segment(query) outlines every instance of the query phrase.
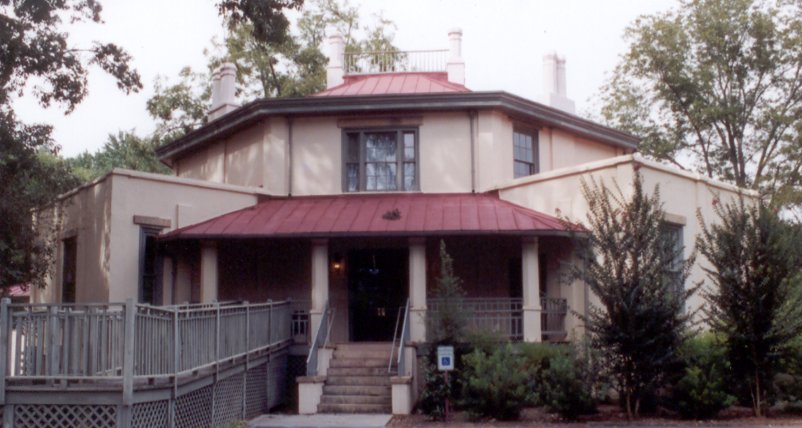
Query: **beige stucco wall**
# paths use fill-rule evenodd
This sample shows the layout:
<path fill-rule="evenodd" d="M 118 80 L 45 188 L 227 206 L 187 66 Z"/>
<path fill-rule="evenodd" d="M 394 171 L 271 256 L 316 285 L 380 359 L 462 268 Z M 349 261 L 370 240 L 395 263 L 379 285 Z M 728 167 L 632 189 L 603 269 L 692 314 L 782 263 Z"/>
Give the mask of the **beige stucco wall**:
<path fill-rule="evenodd" d="M 493 110 L 476 111 L 474 126 L 474 178 L 472 184 L 471 169 L 471 122 L 469 111 L 431 112 L 397 118 L 389 116 L 350 116 L 346 117 L 324 116 L 298 117 L 291 120 L 286 117 L 271 117 L 226 139 L 213 143 L 177 161 L 175 169 L 178 176 L 245 186 L 259 187 L 273 194 L 314 195 L 337 194 L 342 193 L 342 128 L 390 127 L 399 122 L 415 123 L 419 130 L 419 174 L 421 191 L 431 193 L 470 192 L 474 188 L 478 191 L 489 191 L 513 182 L 513 130 L 519 128 L 538 131 L 540 171 L 545 172 L 621 155 L 624 150 L 595 142 L 552 128 L 539 128 L 537 124 L 513 120 L 504 113 Z"/>
<path fill-rule="evenodd" d="M 199 222 L 219 215 L 255 204 L 261 192 L 250 188 L 213 184 L 161 175 L 122 170 L 116 170 L 96 182 L 82 187 L 62 199 L 65 207 L 60 235 L 61 239 L 76 235 L 78 258 L 76 301 L 84 302 L 122 301 L 129 297 L 136 298 L 138 293 L 139 267 L 140 225 L 134 223 L 134 216 L 151 217 L 169 221 L 170 226 L 163 229 L 164 232 Z M 60 242 L 52 277 L 44 290 L 35 290 L 33 300 L 41 302 L 60 302 L 62 249 Z M 189 293 L 186 282 L 191 278 L 190 267 L 182 264 L 176 269 L 181 283 L 177 294 L 179 299 Z"/>
<path fill-rule="evenodd" d="M 609 187 L 618 186 L 626 197 L 631 195 L 634 176 L 634 166 L 639 164 L 646 191 L 651 191 L 658 184 L 666 215 L 666 221 L 683 225 L 683 240 L 686 258 L 694 251 L 695 240 L 700 228 L 696 217 L 697 209 L 706 222 L 715 222 L 717 218 L 714 212 L 713 200 L 717 199 L 724 204 L 738 197 L 738 188 L 727 184 L 713 181 L 699 175 L 686 173 L 644 159 L 638 155 L 626 155 L 606 160 L 587 163 L 579 167 L 567 168 L 539 176 L 517 180 L 515 185 L 501 189 L 499 193 L 501 198 L 547 214 L 562 216 L 572 221 L 586 222 L 588 207 L 581 190 L 582 181 L 588 182 L 592 179 Z M 705 279 L 701 265 L 703 261 L 698 258 L 687 284 L 694 284 Z M 689 302 L 690 309 L 694 310 L 703 304 L 701 296 L 698 292 Z M 574 301 L 569 303 L 575 310 L 584 306 L 580 296 L 574 296 Z"/>

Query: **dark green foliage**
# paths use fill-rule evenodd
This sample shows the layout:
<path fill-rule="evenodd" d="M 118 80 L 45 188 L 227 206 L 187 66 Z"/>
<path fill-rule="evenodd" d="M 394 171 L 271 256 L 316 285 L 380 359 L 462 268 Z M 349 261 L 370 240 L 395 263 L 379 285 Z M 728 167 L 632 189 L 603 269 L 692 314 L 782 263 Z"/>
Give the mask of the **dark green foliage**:
<path fill-rule="evenodd" d="M 651 397 L 680 366 L 679 350 L 691 315 L 684 310 L 685 303 L 696 288 L 683 288 L 693 262 L 693 256 L 682 261 L 682 249 L 664 235 L 661 227 L 664 216 L 658 187 L 649 196 L 644 192 L 642 179 L 636 165 L 631 197 L 625 197 L 620 189 L 613 191 L 595 182 L 582 184 L 582 190 L 589 207 L 586 239 L 577 242 L 583 263 L 572 268 L 573 276 L 584 281 L 599 300 L 599 305 L 591 304 L 584 319 L 592 347 L 598 350 L 620 394 L 622 404 L 629 418 L 637 417 L 644 399 Z"/>
<path fill-rule="evenodd" d="M 712 286 L 706 296 L 705 312 L 713 329 L 725 339 L 727 354 L 736 383 L 747 387 L 755 416 L 762 415 L 766 406 L 772 378 L 785 352 L 802 331 L 802 289 L 800 273 L 802 262 L 802 250 L 799 229 L 784 222 L 774 210 L 757 202 L 740 199 L 733 203 L 714 206 L 720 223 L 710 226 L 703 225 L 703 232 L 696 243 L 709 263 L 705 270 Z"/>
<path fill-rule="evenodd" d="M 728 392 L 727 380 L 730 366 L 726 356 L 726 347 L 715 335 L 707 333 L 690 339 L 681 347 L 681 352 L 685 365 L 684 372 L 672 390 L 672 403 L 683 418 L 690 419 L 706 419 L 714 417 L 722 410 L 736 403 L 735 397 Z"/>
<path fill-rule="evenodd" d="M 56 247 L 54 231 L 59 227 L 59 217 L 46 217 L 41 213 L 34 217 L 34 210 L 55 201 L 57 195 L 75 186 L 78 182 L 58 155 L 59 148 L 51 138 L 52 128 L 45 124 L 24 124 L 17 120 L 10 98 L 26 96 L 29 92 L 43 107 L 59 103 L 69 114 L 87 95 L 88 66 L 95 64 L 116 79 L 118 87 L 126 93 L 139 90 L 141 86 L 139 75 L 129 66 L 131 57 L 118 46 L 95 41 L 89 46 L 75 46 L 69 38 L 69 25 L 101 22 L 101 5 L 94 1 L 0 1 L 0 219 L 0 288 L 18 284 L 42 286 Z M 35 78 L 36 84 L 31 84 L 31 78 Z"/>
<path fill-rule="evenodd" d="M 489 354 L 476 350 L 463 357 L 464 370 L 463 377 L 462 407 L 466 409 L 472 418 L 482 418 L 489 417 L 501 420 L 514 420 L 518 418 L 522 409 L 531 399 L 531 394 L 527 386 L 528 375 L 524 358 L 514 352 L 509 344 L 503 347 L 499 347 Z"/>
<path fill-rule="evenodd" d="M 423 378 L 424 388 L 420 396 L 416 407 L 424 414 L 435 420 L 440 420 L 444 419 L 445 413 L 445 402 L 446 398 L 451 399 L 453 404 L 453 381 L 446 383 L 444 374 L 438 371 L 436 364 L 432 363 L 432 359 L 427 359 L 424 368 Z"/>
<path fill-rule="evenodd" d="M 638 150 L 648 156 L 762 192 L 784 206 L 802 207 L 802 137 L 798 119 L 802 113 L 802 72 L 802 3 L 779 0 L 684 0 L 673 10 L 639 18 L 627 29 L 625 36 L 630 45 L 603 92 L 602 115 L 608 124 L 644 138 Z"/>
<path fill-rule="evenodd" d="M 167 174 L 171 173 L 170 169 L 159 161 L 154 149 L 160 145 L 160 141 L 155 138 L 140 138 L 131 131 L 127 132 L 120 131 L 117 135 L 109 135 L 109 139 L 100 150 L 93 154 L 85 152 L 73 158 L 68 158 L 67 162 L 75 175 L 79 177 L 84 181 L 91 181 L 106 174 L 115 168 L 121 168 L 147 172 Z"/>
<path fill-rule="evenodd" d="M 540 381 L 538 389 L 541 402 L 551 411 L 555 412 L 565 419 L 574 419 L 579 415 L 595 413 L 597 401 L 594 395 L 595 381 L 595 373 L 586 359 L 578 357 L 577 350 L 568 348 L 567 352 L 560 352 L 549 359 L 548 367 L 543 370 L 539 377 Z"/>
<path fill-rule="evenodd" d="M 463 301 L 465 293 L 461 286 L 462 280 L 453 272 L 453 261 L 447 251 L 445 242 L 441 240 L 440 245 L 440 271 L 435 286 L 432 291 L 431 297 L 439 302 L 438 310 L 428 312 L 427 317 L 427 341 L 436 345 L 441 344 L 453 345 L 459 343 L 465 343 L 468 314 L 465 313 Z"/>

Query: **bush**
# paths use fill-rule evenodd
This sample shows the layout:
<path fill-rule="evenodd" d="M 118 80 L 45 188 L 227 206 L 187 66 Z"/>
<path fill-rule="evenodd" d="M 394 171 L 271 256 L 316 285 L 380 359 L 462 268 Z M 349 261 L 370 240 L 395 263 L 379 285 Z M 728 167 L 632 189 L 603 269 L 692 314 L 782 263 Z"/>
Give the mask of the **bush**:
<path fill-rule="evenodd" d="M 722 410 L 735 403 L 735 397 L 728 393 L 726 386 L 727 373 L 729 369 L 729 363 L 726 357 L 726 347 L 712 334 L 704 334 L 688 340 L 683 346 L 680 351 L 685 363 L 684 373 L 673 389 L 673 400 L 679 413 L 683 418 L 692 419 L 706 419 L 714 417 Z"/>
<path fill-rule="evenodd" d="M 463 377 L 463 404 L 472 419 L 490 417 L 501 420 L 514 420 L 518 418 L 522 409 L 528 402 L 530 395 L 527 385 L 527 375 L 525 362 L 523 358 L 515 353 L 510 345 L 498 348 L 489 355 L 476 349 L 470 354 L 463 357 L 464 370 Z"/>
<path fill-rule="evenodd" d="M 529 373 L 528 386 L 529 390 L 534 392 L 531 397 L 530 405 L 543 405 L 544 403 L 541 391 L 542 378 L 544 371 L 549 368 L 552 360 L 563 357 L 569 353 L 571 349 L 569 345 L 542 343 L 520 343 L 517 348 L 524 359 L 527 371 Z"/>
<path fill-rule="evenodd" d="M 575 419 L 578 415 L 596 413 L 596 400 L 593 393 L 594 387 L 594 374 L 585 359 L 577 357 L 575 351 L 569 350 L 569 352 L 564 351 L 554 355 L 550 358 L 548 367 L 544 369 L 540 377 L 539 395 L 542 402 L 550 411 L 556 412 L 566 419 Z"/>
<path fill-rule="evenodd" d="M 440 420 L 444 419 L 445 413 L 445 400 L 452 397 L 452 389 L 450 384 L 446 384 L 443 374 L 437 370 L 437 366 L 427 359 L 424 369 L 423 379 L 425 386 L 419 398 L 417 408 L 424 414 L 435 420 Z"/>

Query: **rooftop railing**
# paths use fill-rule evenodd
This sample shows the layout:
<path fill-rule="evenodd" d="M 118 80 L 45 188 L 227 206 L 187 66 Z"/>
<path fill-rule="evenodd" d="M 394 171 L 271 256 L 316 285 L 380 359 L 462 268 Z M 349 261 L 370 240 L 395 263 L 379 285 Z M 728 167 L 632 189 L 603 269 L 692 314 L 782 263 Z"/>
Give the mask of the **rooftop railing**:
<path fill-rule="evenodd" d="M 370 52 L 346 53 L 344 58 L 345 62 L 345 75 L 351 75 L 403 72 L 441 72 L 446 71 L 449 50 L 416 50 L 414 51 L 392 51 Z"/>

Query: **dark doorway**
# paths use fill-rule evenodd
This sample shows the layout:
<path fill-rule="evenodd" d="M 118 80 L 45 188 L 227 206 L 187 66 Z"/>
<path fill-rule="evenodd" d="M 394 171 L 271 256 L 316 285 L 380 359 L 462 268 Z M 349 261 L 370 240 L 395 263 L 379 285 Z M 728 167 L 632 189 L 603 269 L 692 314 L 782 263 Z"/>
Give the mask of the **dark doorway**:
<path fill-rule="evenodd" d="M 408 255 L 406 250 L 388 249 L 378 249 L 374 250 L 355 250 L 348 253 L 349 312 L 350 340 L 354 342 L 367 341 L 392 341 L 398 311 L 405 303 L 407 296 L 407 273 Z"/>

